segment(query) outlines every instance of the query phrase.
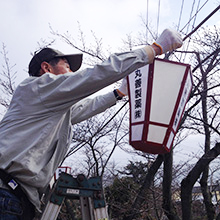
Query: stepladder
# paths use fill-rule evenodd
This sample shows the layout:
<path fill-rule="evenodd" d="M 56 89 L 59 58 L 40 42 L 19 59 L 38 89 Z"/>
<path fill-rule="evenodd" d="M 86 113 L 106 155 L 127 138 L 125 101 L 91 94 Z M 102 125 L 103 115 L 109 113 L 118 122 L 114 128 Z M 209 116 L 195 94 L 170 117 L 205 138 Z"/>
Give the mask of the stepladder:
<path fill-rule="evenodd" d="M 46 206 L 40 219 L 41 220 L 56 220 L 64 203 L 65 199 L 68 199 L 74 201 L 78 201 L 80 205 L 81 215 L 80 219 L 85 220 L 108 220 L 108 216 L 106 204 L 104 194 L 101 177 L 92 177 L 88 179 L 82 174 L 78 175 L 75 179 L 72 175 L 65 173 L 61 173 L 60 176 L 54 185 L 50 195 Z"/>

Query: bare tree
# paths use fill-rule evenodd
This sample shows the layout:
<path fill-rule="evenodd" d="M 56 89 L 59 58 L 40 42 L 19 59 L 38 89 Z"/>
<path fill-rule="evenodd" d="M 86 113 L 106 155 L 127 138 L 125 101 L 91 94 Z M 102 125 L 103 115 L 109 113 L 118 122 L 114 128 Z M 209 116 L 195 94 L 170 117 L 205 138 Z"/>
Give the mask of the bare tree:
<path fill-rule="evenodd" d="M 86 169 L 87 176 L 103 176 L 103 175 L 114 152 L 117 147 L 127 142 L 126 138 L 128 133 L 127 128 L 124 127 L 124 120 L 127 116 L 127 111 L 124 107 L 127 102 L 122 101 L 118 105 L 110 109 L 83 122 L 77 124 L 73 126 L 73 136 L 72 145 L 68 153 L 64 159 L 68 159 L 75 156 L 76 152 L 78 154 L 85 155 L 80 157 L 80 161 L 79 163 L 81 168 L 80 172 L 85 172 Z M 77 172 L 79 172 L 78 168 Z"/>
<path fill-rule="evenodd" d="M 6 47 L 3 43 L 2 48 L 1 54 L 3 58 L 3 60 L 2 69 L 0 73 L 1 78 L 0 79 L 0 88 L 1 92 L 0 99 L 0 105 L 7 109 L 9 107 L 10 101 L 15 89 L 15 81 L 17 72 L 15 71 L 14 70 L 15 64 L 13 65 L 10 64 L 8 56 L 8 50 L 7 52 Z"/>
<path fill-rule="evenodd" d="M 219 126 L 219 118 L 218 114 L 219 110 L 218 104 L 219 106 L 219 85 L 218 81 L 219 77 L 219 69 L 218 65 L 220 61 L 219 51 L 220 45 L 219 35 L 219 31 L 216 27 L 214 30 L 204 30 L 203 34 L 199 35 L 200 39 L 196 38 L 195 40 L 199 43 L 200 46 L 197 50 L 196 55 L 196 59 L 197 63 L 202 63 L 202 60 L 206 60 L 202 65 L 198 65 L 198 70 L 196 74 L 195 73 L 197 83 L 194 88 L 194 97 L 196 97 L 195 102 L 199 103 L 200 108 L 197 107 L 194 111 L 195 115 L 189 115 L 192 121 L 191 126 L 199 132 L 204 134 L 205 138 L 204 149 L 205 155 L 210 152 L 211 144 L 211 133 L 214 137 L 216 133 L 218 136 L 219 134 L 218 130 Z M 202 175 L 200 182 L 202 191 L 208 219 L 214 219 L 215 215 L 214 207 L 211 201 L 211 194 L 208 186 L 209 170 L 209 164 L 208 162 L 204 168 L 203 166 Z M 189 174 L 186 179 L 183 180 L 182 185 L 182 197 L 183 195 L 182 208 L 184 209 L 190 205 L 189 203 L 185 204 L 185 197 L 190 197 L 191 189 L 190 189 L 193 185 L 189 184 L 185 184 L 187 179 L 187 181 L 195 184 L 195 182 L 191 180 L 194 179 L 196 175 L 191 175 Z M 190 213 L 188 209 L 187 215 L 185 210 L 183 213 L 183 219 L 191 219 L 191 212 Z M 199 166 L 199 161 L 195 167 Z M 188 188 L 188 192 L 186 196 L 186 193 Z M 210 53 L 213 56 L 209 56 Z M 197 174 L 197 180 L 199 177 Z"/>
<path fill-rule="evenodd" d="M 200 180 L 207 215 L 208 219 L 214 219 L 216 215 L 214 211 L 209 188 L 209 166 L 211 161 L 215 160 L 219 153 L 219 143 L 216 144 L 214 137 L 219 138 L 219 105 L 220 101 L 219 72 L 219 54 L 220 50 L 219 29 L 217 28 L 210 30 L 204 30 L 204 32 L 191 39 L 191 44 L 197 48 L 188 51 L 182 51 L 182 53 L 187 54 L 187 59 L 191 61 L 194 82 L 193 89 L 184 114 L 179 132 L 199 133 L 205 135 L 204 154 L 193 167 L 189 173 L 180 171 L 185 170 L 181 166 L 177 171 L 181 172 L 177 179 L 183 178 L 181 184 L 181 198 L 182 218 L 189 220 L 193 218 L 192 209 L 192 190 L 196 182 Z M 122 102 L 119 108 L 115 107 L 111 110 L 90 119 L 82 123 L 75 126 L 73 130 L 74 136 L 72 146 L 67 157 L 71 156 L 78 150 L 83 150 L 85 162 L 81 164 L 86 168 L 87 176 L 99 175 L 103 176 L 112 155 L 116 147 L 122 147 L 127 138 L 128 128 L 123 124 L 128 122 L 126 110 L 121 112 L 121 108 L 125 104 Z M 173 158 L 173 152 L 166 155 L 150 156 L 143 153 L 143 157 L 150 166 L 141 185 L 137 188 L 131 204 L 129 213 L 124 214 L 123 219 L 135 219 L 137 215 L 144 212 L 140 209 L 145 207 L 146 197 L 146 190 L 150 190 L 157 174 L 163 177 L 162 188 L 158 187 L 157 190 L 164 188 L 160 192 L 163 197 L 161 208 L 169 220 L 170 219 L 178 220 L 180 215 L 176 210 L 176 201 L 173 197 L 174 192 L 180 190 L 172 186 L 174 179 L 174 166 L 172 162 Z M 93 32 L 94 44 L 87 44 L 85 37 L 79 26 L 79 43 L 68 33 L 64 34 L 60 34 L 51 28 L 52 35 L 61 39 L 74 48 L 88 55 L 86 62 L 87 65 L 92 65 L 106 59 L 109 51 L 107 50 L 104 54 L 102 39 L 98 39 Z M 1 89 L 7 92 L 5 97 L 1 97 L 1 105 L 7 108 L 11 96 L 15 87 L 13 81 L 12 68 L 7 57 L 7 53 L 3 45 L 3 55 L 5 62 L 0 83 Z M 135 41 L 129 36 L 126 42 L 130 50 L 133 44 L 138 45 L 142 44 L 141 40 Z M 181 56 L 176 53 L 169 58 L 181 61 Z M 162 164 L 164 165 L 163 175 L 158 171 Z M 151 198 L 156 209 L 156 204 L 154 200 L 156 193 Z M 155 214 L 157 220 L 160 217 L 159 212 Z M 120 109 L 120 114 L 117 113 Z"/>

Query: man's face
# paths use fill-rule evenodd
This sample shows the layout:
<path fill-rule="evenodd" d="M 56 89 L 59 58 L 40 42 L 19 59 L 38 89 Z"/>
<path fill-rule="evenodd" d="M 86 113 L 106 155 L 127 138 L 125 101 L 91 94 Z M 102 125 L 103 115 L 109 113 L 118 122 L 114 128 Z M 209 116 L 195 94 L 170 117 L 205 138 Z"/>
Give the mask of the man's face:
<path fill-rule="evenodd" d="M 70 66 L 66 59 L 62 58 L 64 59 L 60 59 L 56 65 L 50 67 L 52 68 L 51 73 L 52 73 L 56 75 L 64 74 L 71 71 Z"/>

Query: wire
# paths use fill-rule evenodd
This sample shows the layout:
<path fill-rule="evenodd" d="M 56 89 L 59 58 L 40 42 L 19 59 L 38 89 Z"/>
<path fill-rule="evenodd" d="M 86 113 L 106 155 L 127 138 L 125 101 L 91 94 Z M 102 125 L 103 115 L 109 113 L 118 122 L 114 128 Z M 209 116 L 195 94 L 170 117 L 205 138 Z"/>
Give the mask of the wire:
<path fill-rule="evenodd" d="M 198 3 L 195 15 L 194 18 L 195 16 L 194 21 L 192 26 L 192 30 L 193 30 L 197 16 L 199 9 L 200 4 L 200 0 L 198 2 Z"/>
<path fill-rule="evenodd" d="M 194 31 L 192 31 L 188 34 L 186 34 L 188 35 L 184 37 L 183 40 L 184 41 L 189 37 L 202 26 L 205 22 L 219 10 L 220 10 L 220 5 L 213 11 L 204 19 L 196 26 L 197 27 L 192 30 Z"/>
<path fill-rule="evenodd" d="M 220 5 L 216 8 L 204 19 L 188 34 L 183 38 L 183 42 L 184 41 L 188 38 L 200 28 L 206 21 L 210 18 L 219 10 L 220 10 Z M 165 59 L 168 59 L 169 57 L 172 53 L 173 52 L 170 52 L 165 55 Z"/>
<path fill-rule="evenodd" d="M 190 11 L 190 16 L 189 20 L 193 20 L 190 18 L 192 18 L 193 10 L 194 10 L 195 0 L 194 0 L 192 6 L 191 13 Z M 190 42 L 190 38 L 188 42 L 187 41 L 187 46 L 185 46 L 186 49 L 185 50 L 187 51 L 189 47 Z M 190 22 L 187 27 L 187 30 L 186 32 L 187 34 L 190 27 Z M 183 59 L 183 63 L 184 62 L 187 55 L 186 52 Z M 182 58 L 182 53 L 181 56 Z"/>
<path fill-rule="evenodd" d="M 195 0 L 194 0 L 192 5 L 192 9 L 190 15 L 190 20 L 189 18 L 190 22 L 192 19 L 193 9 L 194 11 Z M 187 34 L 190 26 L 190 23 L 189 22 L 187 29 Z M 198 14 L 197 12 L 196 14 Z M 196 18 L 196 17 L 195 16 L 195 18 Z"/>
<path fill-rule="evenodd" d="M 148 44 L 148 40 L 149 34 L 149 32 L 151 36 L 154 41 L 157 39 L 157 35 L 156 37 L 152 32 L 149 27 L 149 0 L 147 0 L 147 8 L 146 23 L 146 32 L 147 40 L 146 44 Z"/>
<path fill-rule="evenodd" d="M 184 4 L 184 0 L 182 0 L 181 8 L 180 13 L 178 24 L 177 28 L 179 31 L 179 28 L 182 16 L 183 8 Z"/>
<path fill-rule="evenodd" d="M 197 16 L 198 12 L 206 5 L 209 0 L 208 0 L 201 6 L 202 7 L 198 9 L 200 10 L 197 10 L 196 14 L 190 19 L 180 31 L 181 33 L 185 28 L 189 23 L 190 23 L 193 18 Z"/>
<path fill-rule="evenodd" d="M 157 23 L 157 37 L 158 35 L 159 24 L 160 12 L 160 0 L 158 2 L 158 10 Z"/>
<path fill-rule="evenodd" d="M 148 28 L 147 28 L 149 24 L 148 25 L 149 21 L 148 17 L 149 13 L 148 15 L 149 11 L 149 0 L 147 0 L 147 7 L 146 20 L 146 45 L 148 41 Z"/>

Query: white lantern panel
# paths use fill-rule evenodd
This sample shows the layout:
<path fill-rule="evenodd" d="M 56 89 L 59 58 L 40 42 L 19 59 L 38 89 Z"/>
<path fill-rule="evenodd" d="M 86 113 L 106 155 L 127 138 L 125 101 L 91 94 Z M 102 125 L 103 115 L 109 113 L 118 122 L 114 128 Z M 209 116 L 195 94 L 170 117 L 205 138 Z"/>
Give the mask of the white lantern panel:
<path fill-rule="evenodd" d="M 144 125 L 142 124 L 138 124 L 140 125 L 135 125 L 131 126 L 131 141 L 138 141 L 142 140 L 143 128 Z"/>
<path fill-rule="evenodd" d="M 172 116 L 177 99 L 181 85 L 182 80 L 185 72 L 185 66 L 181 65 L 178 65 L 171 63 L 155 61 L 154 72 L 153 84 L 152 93 L 152 98 L 150 116 L 150 121 L 166 124 L 169 124 L 170 120 Z"/>
<path fill-rule="evenodd" d="M 180 101 L 175 117 L 173 126 L 173 130 L 176 132 L 178 124 L 179 124 L 180 118 L 182 114 L 186 103 L 190 92 L 191 91 L 192 83 L 192 82 L 190 74 L 188 74 L 184 87 L 181 97 Z"/>
<path fill-rule="evenodd" d="M 148 135 L 147 137 L 147 141 L 161 144 L 163 143 L 167 129 L 168 128 L 160 126 L 154 125 L 149 125 Z"/>
<path fill-rule="evenodd" d="M 172 131 L 169 136 L 169 138 L 166 146 L 167 146 L 168 149 L 172 148 L 171 147 L 172 142 L 174 138 L 174 134 Z"/>
<path fill-rule="evenodd" d="M 147 92 L 147 86 L 149 69 L 149 65 L 143 66 L 145 67 L 140 68 L 129 75 L 130 93 L 130 100 L 132 100 L 130 104 L 131 116 L 131 122 L 133 123 L 140 122 L 144 121 L 145 117 L 146 98 Z"/>

